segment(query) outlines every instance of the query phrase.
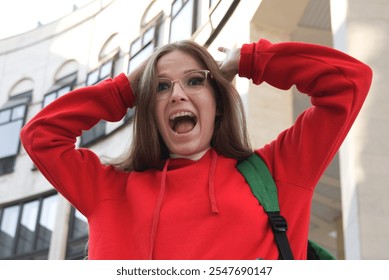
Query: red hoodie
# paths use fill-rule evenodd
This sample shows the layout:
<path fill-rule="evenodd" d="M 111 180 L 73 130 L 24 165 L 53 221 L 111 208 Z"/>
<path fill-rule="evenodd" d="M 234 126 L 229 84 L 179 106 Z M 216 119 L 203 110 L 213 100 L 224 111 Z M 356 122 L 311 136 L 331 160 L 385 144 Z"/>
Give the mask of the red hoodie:
<path fill-rule="evenodd" d="M 236 160 L 219 155 L 211 148 L 199 161 L 184 159 L 169 159 L 162 170 L 149 170 L 142 172 L 123 172 L 102 164 L 99 159 L 91 150 L 75 148 L 76 137 L 93 126 L 101 119 L 114 122 L 123 119 L 127 108 L 134 104 L 134 97 L 127 77 L 122 74 L 96 85 L 78 89 L 58 99 L 40 111 L 22 130 L 21 137 L 25 149 L 41 172 L 59 192 L 87 217 L 90 230 L 89 259 L 278 259 L 278 252 L 267 216 L 252 194 L 245 180 L 236 168 Z M 284 91 L 295 84 L 300 91 L 311 97 L 312 106 L 300 115 L 293 126 L 283 132 L 272 142 L 256 151 L 264 160 L 272 173 L 278 188 L 281 213 L 288 222 L 289 228 L 287 233 L 295 259 L 305 259 L 309 225 L 310 207 L 314 188 L 322 174 L 336 153 L 358 114 L 370 87 L 372 73 L 369 67 L 349 56 L 333 49 L 304 43 L 286 43 L 272 44 L 264 39 L 258 42 L 242 46 L 239 67 L 239 76 L 251 79 L 256 85 L 265 82 Z"/>

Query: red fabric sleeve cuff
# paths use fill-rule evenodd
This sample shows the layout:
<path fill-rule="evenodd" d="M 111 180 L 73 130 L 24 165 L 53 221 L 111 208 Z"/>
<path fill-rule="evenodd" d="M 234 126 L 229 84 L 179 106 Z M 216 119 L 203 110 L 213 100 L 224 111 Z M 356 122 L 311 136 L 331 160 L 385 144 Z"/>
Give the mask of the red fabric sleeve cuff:
<path fill-rule="evenodd" d="M 135 101 L 135 97 L 132 90 L 129 79 L 128 78 L 125 73 L 121 73 L 121 74 L 115 77 L 114 80 L 119 91 L 119 93 L 123 102 L 126 106 L 126 107 L 131 108 L 134 106 Z"/>
<path fill-rule="evenodd" d="M 250 79 L 251 77 L 253 58 L 252 58 L 255 48 L 255 44 L 257 43 L 252 43 L 250 44 L 243 44 L 241 48 L 240 55 L 239 68 L 238 76 L 243 77 Z"/>

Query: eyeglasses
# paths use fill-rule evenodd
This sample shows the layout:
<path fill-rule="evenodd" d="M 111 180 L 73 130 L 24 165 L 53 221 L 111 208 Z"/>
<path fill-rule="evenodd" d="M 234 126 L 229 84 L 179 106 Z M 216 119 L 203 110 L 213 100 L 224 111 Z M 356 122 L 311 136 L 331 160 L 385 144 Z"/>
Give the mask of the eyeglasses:
<path fill-rule="evenodd" d="M 174 80 L 173 81 L 169 79 L 165 78 L 158 78 L 157 93 L 157 99 L 159 100 L 164 99 L 169 97 L 172 92 L 173 88 L 175 82 L 179 82 L 180 86 L 185 92 L 190 94 L 195 93 L 201 92 L 206 86 L 207 77 L 210 72 L 209 70 L 196 70 L 185 74 L 182 78 Z"/>

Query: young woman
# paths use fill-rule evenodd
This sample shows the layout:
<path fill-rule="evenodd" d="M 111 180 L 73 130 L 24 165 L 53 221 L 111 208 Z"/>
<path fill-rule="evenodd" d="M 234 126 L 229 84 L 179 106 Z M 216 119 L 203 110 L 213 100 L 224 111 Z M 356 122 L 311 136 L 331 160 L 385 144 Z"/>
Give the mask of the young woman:
<path fill-rule="evenodd" d="M 368 66 L 345 54 L 330 48 L 309 44 L 292 42 L 273 44 L 263 39 L 234 50 L 219 49 L 227 55 L 223 62 L 217 63 L 204 48 L 190 41 L 182 41 L 161 47 L 136 71 L 128 76 L 122 74 L 96 85 L 78 89 L 58 99 L 40 111 L 22 130 L 21 137 L 24 147 L 41 172 L 59 192 L 88 218 L 90 233 L 88 259 L 277 259 L 279 255 L 272 231 L 268 224 L 268 217 L 256 200 L 244 178 L 235 167 L 237 163 L 255 152 L 265 161 L 277 185 L 281 213 L 289 223 L 287 234 L 295 259 L 306 259 L 311 199 L 316 184 L 342 143 L 359 112 L 370 87 L 372 72 Z M 300 115 L 293 126 L 281 133 L 274 141 L 255 151 L 249 147 L 244 115 L 239 95 L 231 83 L 236 74 L 252 80 L 254 84 L 266 83 L 284 90 L 296 85 L 299 91 L 310 96 L 312 106 Z M 128 108 L 135 106 L 134 135 L 131 151 L 126 159 L 118 164 L 104 165 L 91 150 L 75 148 L 76 138 L 100 120 L 118 121 L 124 117 Z"/>

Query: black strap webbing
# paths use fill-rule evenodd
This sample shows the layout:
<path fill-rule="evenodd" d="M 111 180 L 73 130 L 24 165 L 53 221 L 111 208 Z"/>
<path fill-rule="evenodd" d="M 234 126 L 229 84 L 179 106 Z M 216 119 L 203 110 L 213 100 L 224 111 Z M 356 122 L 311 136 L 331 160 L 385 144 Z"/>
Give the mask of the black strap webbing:
<path fill-rule="evenodd" d="M 287 223 L 284 217 L 280 215 L 280 212 L 267 212 L 269 219 L 270 224 L 271 224 L 276 243 L 280 254 L 279 258 L 283 260 L 294 260 L 287 237 L 286 233 L 287 229 Z"/>
<path fill-rule="evenodd" d="M 294 260 L 286 234 L 287 228 L 287 222 L 280 214 L 279 206 L 278 202 L 277 189 L 273 179 L 266 165 L 260 157 L 254 153 L 254 154 L 237 165 L 238 170 L 242 173 L 259 203 L 268 215 L 270 224 L 273 232 L 280 256 L 280 259 L 287 260 Z"/>

